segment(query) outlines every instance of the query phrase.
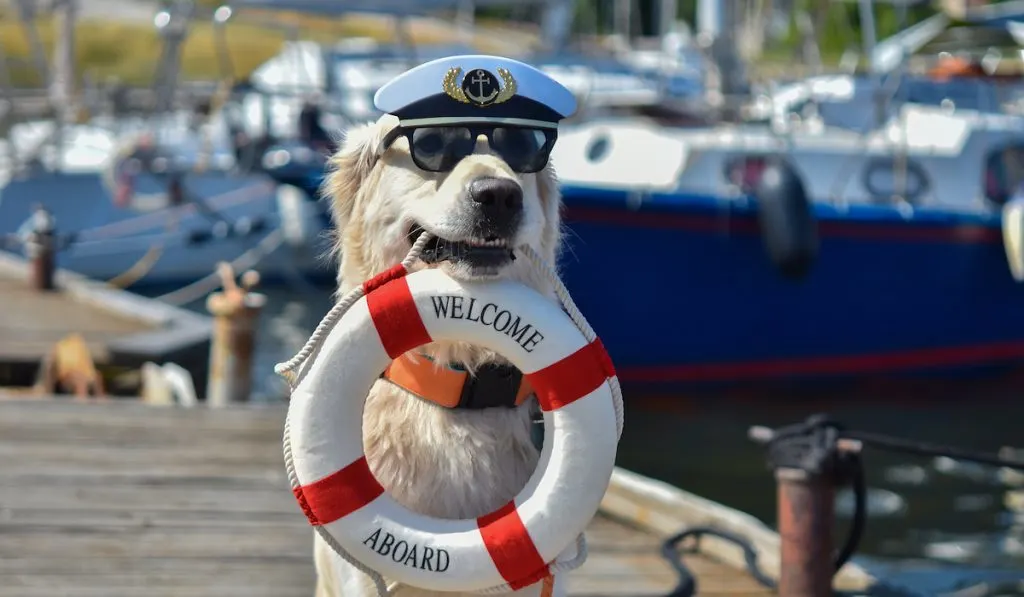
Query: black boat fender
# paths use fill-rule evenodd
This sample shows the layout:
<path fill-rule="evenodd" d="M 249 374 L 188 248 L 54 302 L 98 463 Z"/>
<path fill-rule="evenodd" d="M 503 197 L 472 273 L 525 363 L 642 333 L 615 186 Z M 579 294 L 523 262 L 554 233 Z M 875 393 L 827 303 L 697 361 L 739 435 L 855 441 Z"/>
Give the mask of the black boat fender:
<path fill-rule="evenodd" d="M 806 276 L 817 258 L 818 250 L 817 222 L 804 185 L 798 173 L 784 160 L 772 157 L 767 163 L 754 189 L 754 197 L 756 201 L 760 228 L 766 251 L 775 268 L 786 278 L 798 280 Z"/>

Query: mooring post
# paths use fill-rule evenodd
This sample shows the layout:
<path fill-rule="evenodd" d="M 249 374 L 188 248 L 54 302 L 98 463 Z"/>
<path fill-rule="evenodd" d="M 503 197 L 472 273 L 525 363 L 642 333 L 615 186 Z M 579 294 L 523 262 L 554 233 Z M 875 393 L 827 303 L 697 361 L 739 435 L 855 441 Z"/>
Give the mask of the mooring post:
<path fill-rule="evenodd" d="M 860 442 L 839 439 L 836 428 L 827 424 L 822 416 L 814 416 L 802 424 L 775 430 L 764 427 L 750 428 L 751 439 L 769 446 L 769 465 L 773 469 L 777 485 L 777 522 L 781 543 L 778 594 L 782 597 L 831 597 L 833 593 L 833 578 L 835 574 L 833 528 L 835 518 L 834 503 L 836 487 L 842 482 L 845 453 L 860 451 Z"/>
<path fill-rule="evenodd" d="M 224 290 L 210 294 L 207 300 L 207 309 L 214 317 L 213 337 L 211 341 L 209 371 L 206 400 L 210 406 L 217 407 L 247 401 L 251 395 L 253 357 L 259 316 L 266 302 L 266 295 L 250 291 L 258 284 L 259 277 L 256 271 L 248 271 L 242 276 L 240 285 L 235 284 L 233 272 L 228 264 L 222 263 L 218 267 Z"/>
<path fill-rule="evenodd" d="M 52 291 L 55 287 L 54 281 L 55 265 L 56 238 L 54 217 L 43 207 L 37 206 L 32 217 L 32 225 L 25 241 L 25 248 L 26 254 L 30 261 L 30 282 L 33 289 L 41 291 Z"/>
<path fill-rule="evenodd" d="M 832 595 L 832 555 L 833 551 L 832 528 L 834 520 L 834 488 L 830 480 L 821 475 L 809 473 L 802 469 L 784 467 L 776 470 L 778 527 L 781 540 L 779 594 L 784 597 L 828 597 Z"/>

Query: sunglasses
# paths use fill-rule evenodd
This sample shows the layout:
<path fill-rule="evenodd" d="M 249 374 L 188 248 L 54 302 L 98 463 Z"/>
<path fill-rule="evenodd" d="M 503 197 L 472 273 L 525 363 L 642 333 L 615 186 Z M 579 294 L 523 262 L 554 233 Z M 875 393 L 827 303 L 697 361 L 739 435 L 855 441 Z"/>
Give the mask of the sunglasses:
<path fill-rule="evenodd" d="M 490 149 L 496 153 L 517 173 L 537 173 L 546 166 L 557 135 L 556 129 L 515 126 L 483 125 L 479 126 L 453 125 L 429 127 L 395 127 L 382 141 L 381 152 L 385 151 L 394 141 L 403 136 L 408 140 L 411 156 L 417 167 L 430 172 L 446 172 L 452 170 L 458 162 L 474 153 L 478 136 L 486 136 Z"/>

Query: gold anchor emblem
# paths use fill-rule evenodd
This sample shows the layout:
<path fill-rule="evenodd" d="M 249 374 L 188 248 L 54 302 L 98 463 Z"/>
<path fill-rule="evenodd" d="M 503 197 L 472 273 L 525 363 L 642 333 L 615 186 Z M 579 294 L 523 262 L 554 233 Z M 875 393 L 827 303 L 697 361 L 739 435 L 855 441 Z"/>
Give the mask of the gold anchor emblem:
<path fill-rule="evenodd" d="M 501 79 L 502 85 L 498 83 L 498 78 L 488 71 L 483 69 L 475 69 L 465 75 L 461 82 L 457 82 L 462 71 L 460 67 L 454 67 L 448 70 L 443 80 L 442 87 L 446 95 L 462 103 L 472 104 L 481 107 L 503 103 L 515 95 L 518 84 L 507 69 L 498 67 L 497 72 Z"/>

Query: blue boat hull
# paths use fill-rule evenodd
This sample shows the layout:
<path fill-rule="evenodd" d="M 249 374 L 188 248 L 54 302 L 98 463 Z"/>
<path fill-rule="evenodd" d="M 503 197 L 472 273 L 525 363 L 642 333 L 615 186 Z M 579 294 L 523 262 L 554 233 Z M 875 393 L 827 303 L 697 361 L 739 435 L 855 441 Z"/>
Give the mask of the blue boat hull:
<path fill-rule="evenodd" d="M 691 195 L 647 195 L 637 209 L 629 207 L 627 192 L 565 186 L 566 249 L 559 264 L 569 290 L 606 345 L 625 384 L 673 389 L 768 382 L 829 381 L 844 378 L 957 375 L 1021 362 L 1024 357 L 1024 286 L 1014 281 L 1007 266 L 998 214 L 959 214 L 936 210 L 918 210 L 909 218 L 890 207 L 852 206 L 842 211 L 823 203 L 815 206 L 820 245 L 818 259 L 809 275 L 800 281 L 787 280 L 775 270 L 765 250 L 753 202 Z"/>
<path fill-rule="evenodd" d="M 36 202 L 44 205 L 55 218 L 58 233 L 75 235 L 75 240 L 57 255 L 57 266 L 100 280 L 108 280 L 137 270 L 145 275 L 129 275 L 132 289 L 152 285 L 185 284 L 211 273 L 219 261 L 231 261 L 255 249 L 264 237 L 281 224 L 273 181 L 261 175 L 235 175 L 214 172 L 189 174 L 185 184 L 192 195 L 201 199 L 208 211 L 193 203 L 145 209 L 118 206 L 97 173 L 40 174 L 27 179 L 12 181 L 0 191 L 0 234 L 15 234 L 30 216 Z M 309 247 L 297 248 L 283 244 L 259 261 L 256 267 L 267 281 L 298 275 L 321 275 L 321 255 L 328 245 L 320 227 L 316 232 Z M 144 193 L 161 193 L 163 186 L 150 181 L 138 190 Z M 224 222 L 235 228 L 233 234 L 223 235 Z M 244 223 L 252 224 L 248 231 L 237 232 Z M 324 216 L 321 226 L 328 225 Z"/>

